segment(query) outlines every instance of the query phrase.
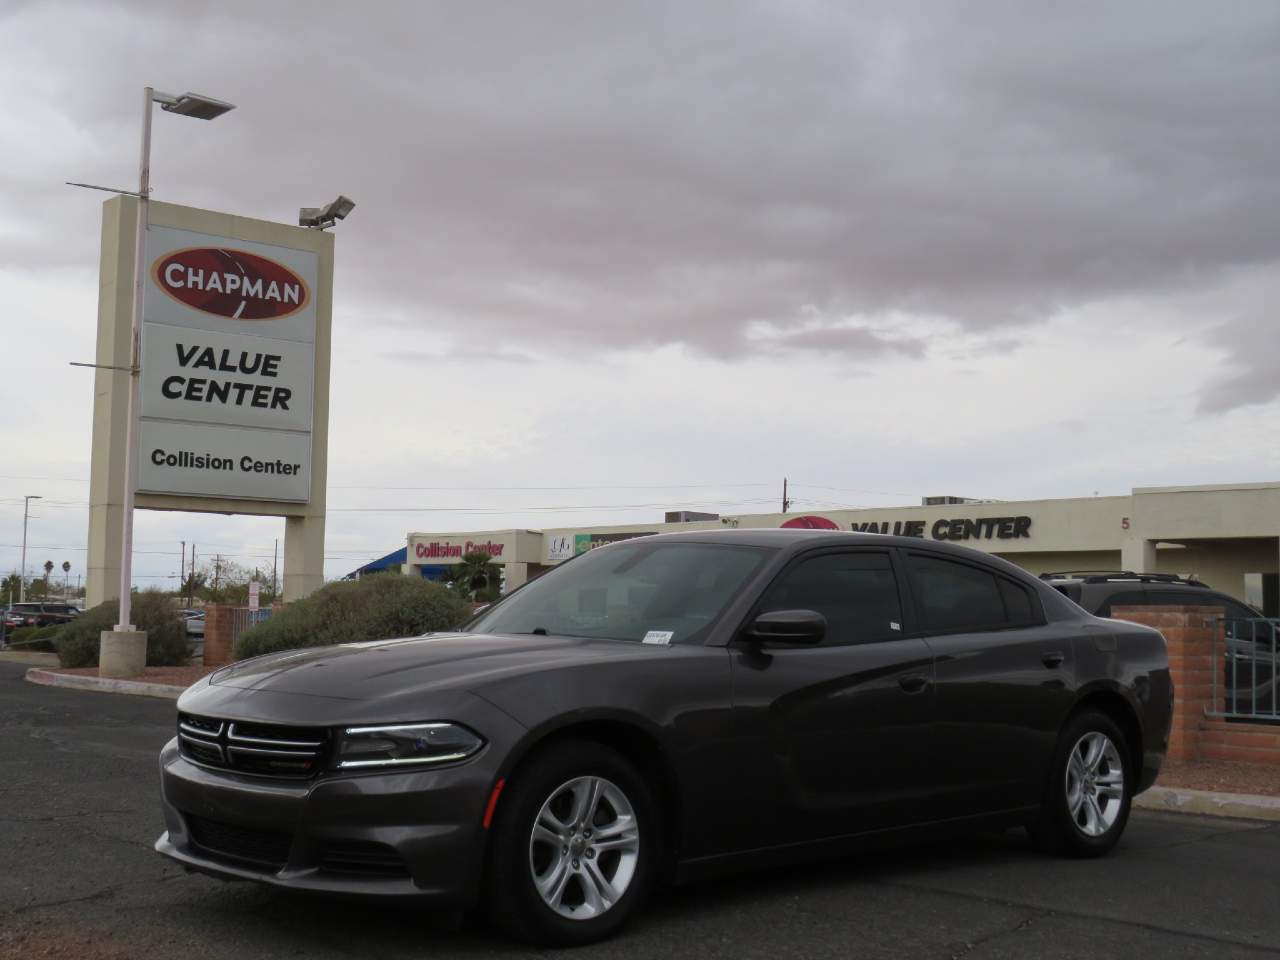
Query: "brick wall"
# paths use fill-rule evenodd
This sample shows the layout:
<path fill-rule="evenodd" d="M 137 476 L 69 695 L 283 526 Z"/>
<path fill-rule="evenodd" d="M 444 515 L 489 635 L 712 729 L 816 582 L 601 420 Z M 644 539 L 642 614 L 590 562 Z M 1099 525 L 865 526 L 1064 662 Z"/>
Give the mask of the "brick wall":
<path fill-rule="evenodd" d="M 232 614 L 235 606 L 227 604 L 207 604 L 204 609 L 206 615 L 203 660 L 204 666 L 219 666 L 231 662 L 233 634 Z"/>
<path fill-rule="evenodd" d="M 1275 765 L 1280 777 L 1280 726 L 1265 724 L 1229 723 L 1220 718 L 1205 717 L 1202 721 L 1199 737 L 1199 758 Z"/>
<path fill-rule="evenodd" d="M 1128 606 L 1113 608 L 1112 617 L 1153 627 L 1161 631 L 1167 641 L 1170 669 L 1176 695 L 1168 756 L 1170 760 L 1216 759 L 1280 765 L 1280 726 L 1226 720 L 1206 715 L 1213 710 L 1214 672 L 1224 649 L 1221 624 L 1212 621 L 1223 616 L 1223 608 L 1198 606 Z M 1219 682 L 1218 697 L 1223 698 L 1222 686 Z"/>

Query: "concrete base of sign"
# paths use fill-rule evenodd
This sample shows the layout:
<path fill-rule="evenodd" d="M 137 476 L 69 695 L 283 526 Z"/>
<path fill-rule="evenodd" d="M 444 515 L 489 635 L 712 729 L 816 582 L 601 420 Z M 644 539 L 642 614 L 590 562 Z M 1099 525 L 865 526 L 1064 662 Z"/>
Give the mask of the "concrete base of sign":
<path fill-rule="evenodd" d="M 142 674 L 146 664 L 147 635 L 145 631 L 102 631 L 100 635 L 99 676 L 107 678 L 122 678 L 135 677 Z"/>

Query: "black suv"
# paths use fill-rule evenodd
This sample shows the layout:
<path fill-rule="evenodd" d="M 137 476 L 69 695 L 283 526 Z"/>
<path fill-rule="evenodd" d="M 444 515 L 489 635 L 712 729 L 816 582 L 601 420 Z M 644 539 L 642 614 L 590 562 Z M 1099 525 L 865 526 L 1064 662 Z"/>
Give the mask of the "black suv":
<path fill-rule="evenodd" d="M 1097 617 L 1110 617 L 1114 607 L 1138 605 L 1223 607 L 1225 640 L 1223 682 L 1228 712 L 1275 714 L 1280 718 L 1280 699 L 1277 695 L 1277 653 L 1276 636 L 1280 621 L 1266 619 L 1259 611 L 1200 581 L 1169 574 L 1153 574 L 1122 571 L 1075 571 L 1042 574 L 1040 578 Z"/>

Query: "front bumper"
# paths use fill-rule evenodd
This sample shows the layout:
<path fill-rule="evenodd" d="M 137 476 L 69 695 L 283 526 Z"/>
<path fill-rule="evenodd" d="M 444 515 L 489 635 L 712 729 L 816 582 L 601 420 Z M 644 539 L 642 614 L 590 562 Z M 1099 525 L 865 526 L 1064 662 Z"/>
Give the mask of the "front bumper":
<path fill-rule="evenodd" d="M 425 899 L 466 906 L 477 900 L 482 874 L 485 807 L 497 776 L 489 749 L 468 761 L 450 767 L 337 776 L 332 774 L 303 782 L 252 777 L 202 767 L 181 756 L 175 738 L 163 748 L 160 759 L 163 813 L 167 830 L 155 843 L 156 851 L 192 869 L 229 880 L 250 880 L 296 890 L 418 900 Z"/>

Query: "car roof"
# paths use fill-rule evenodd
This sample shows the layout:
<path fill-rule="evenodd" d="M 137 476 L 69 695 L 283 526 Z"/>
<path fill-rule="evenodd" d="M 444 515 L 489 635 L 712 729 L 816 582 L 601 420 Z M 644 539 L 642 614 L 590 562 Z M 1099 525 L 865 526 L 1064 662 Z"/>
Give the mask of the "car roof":
<path fill-rule="evenodd" d="M 846 531 L 782 528 L 748 528 L 673 532 L 642 537 L 646 541 L 656 537 L 703 542 L 727 543 L 783 549 L 804 549 L 829 546 L 869 546 L 923 549 L 952 554 L 958 557 L 980 559 L 1003 566 L 1013 566 L 1001 558 L 973 548 L 914 537 Z M 1029 576 L 1024 569 L 1013 567 Z M 626 540 L 621 543 L 632 543 L 636 540 Z"/>

